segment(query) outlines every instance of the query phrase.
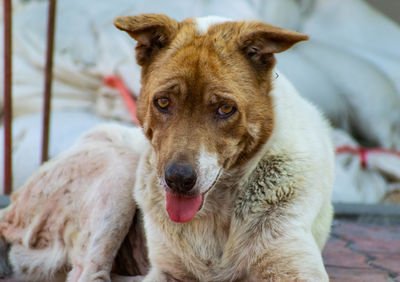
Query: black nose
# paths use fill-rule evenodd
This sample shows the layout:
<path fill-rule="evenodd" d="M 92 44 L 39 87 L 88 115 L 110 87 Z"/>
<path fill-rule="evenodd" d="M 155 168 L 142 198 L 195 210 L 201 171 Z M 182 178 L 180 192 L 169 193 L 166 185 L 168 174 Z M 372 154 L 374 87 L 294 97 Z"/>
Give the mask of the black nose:
<path fill-rule="evenodd" d="M 194 170 L 191 165 L 186 164 L 172 163 L 168 165 L 165 171 L 165 180 L 168 186 L 173 190 L 181 193 L 188 192 L 192 189 L 196 182 L 197 178 L 196 172 Z"/>

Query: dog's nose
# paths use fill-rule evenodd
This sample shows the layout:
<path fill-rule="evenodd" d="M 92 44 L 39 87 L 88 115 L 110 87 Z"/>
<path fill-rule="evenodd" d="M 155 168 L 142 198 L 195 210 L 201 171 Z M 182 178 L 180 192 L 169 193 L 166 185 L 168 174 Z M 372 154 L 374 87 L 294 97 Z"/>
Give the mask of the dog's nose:
<path fill-rule="evenodd" d="M 197 175 L 192 166 L 187 164 L 172 163 L 168 165 L 165 171 L 165 180 L 168 186 L 173 190 L 177 192 L 187 192 L 191 190 L 195 184 L 197 179 Z"/>

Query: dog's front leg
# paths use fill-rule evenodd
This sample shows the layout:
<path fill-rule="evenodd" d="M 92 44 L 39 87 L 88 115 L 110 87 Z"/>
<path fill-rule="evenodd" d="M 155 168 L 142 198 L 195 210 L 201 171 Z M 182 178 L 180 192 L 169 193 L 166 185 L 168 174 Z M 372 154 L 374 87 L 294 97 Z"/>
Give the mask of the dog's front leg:
<path fill-rule="evenodd" d="M 81 224 L 82 228 L 74 245 L 72 256 L 72 272 L 68 277 L 68 282 L 105 281 L 111 281 L 110 277 L 110 273 L 114 259 L 121 244 L 129 229 L 136 207 L 135 203 L 129 196 L 129 191 L 123 192 L 126 185 L 115 185 L 121 189 L 116 191 L 112 185 L 106 185 L 103 183 L 92 198 L 89 198 L 82 212 Z"/>
<path fill-rule="evenodd" d="M 299 230 L 298 232 L 292 232 L 296 235 L 290 238 L 286 237 L 273 240 L 273 242 L 269 242 L 266 249 L 256 255 L 250 264 L 250 276 L 256 281 L 317 281 L 315 282 L 330 281 L 324 267 L 320 251 L 311 233 L 307 233 Z"/>

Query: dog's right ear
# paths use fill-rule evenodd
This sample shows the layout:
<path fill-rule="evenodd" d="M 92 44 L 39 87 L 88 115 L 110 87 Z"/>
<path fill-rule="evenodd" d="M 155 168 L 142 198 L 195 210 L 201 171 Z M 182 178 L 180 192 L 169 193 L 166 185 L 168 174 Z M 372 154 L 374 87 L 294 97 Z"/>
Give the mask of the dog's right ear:
<path fill-rule="evenodd" d="M 179 26 L 179 22 L 162 14 L 142 14 L 135 16 L 122 16 L 114 19 L 114 25 L 119 29 L 125 31 L 138 42 L 136 46 L 136 57 L 137 63 L 141 66 L 148 65 L 159 51 L 164 47 L 168 45 L 177 33 Z"/>

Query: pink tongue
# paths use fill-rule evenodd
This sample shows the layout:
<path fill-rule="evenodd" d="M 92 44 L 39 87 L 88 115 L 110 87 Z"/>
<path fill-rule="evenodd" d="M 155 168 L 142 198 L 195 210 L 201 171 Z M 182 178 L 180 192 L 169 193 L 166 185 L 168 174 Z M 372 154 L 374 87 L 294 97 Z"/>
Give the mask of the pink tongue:
<path fill-rule="evenodd" d="M 203 200 L 201 194 L 194 197 L 188 198 L 170 194 L 171 193 L 166 192 L 166 209 L 169 216 L 172 221 L 177 222 L 183 223 L 189 221 L 195 216 L 201 205 Z"/>

